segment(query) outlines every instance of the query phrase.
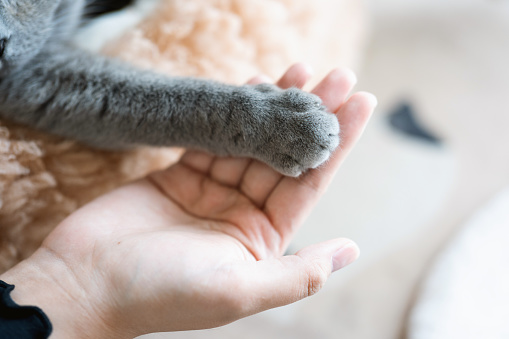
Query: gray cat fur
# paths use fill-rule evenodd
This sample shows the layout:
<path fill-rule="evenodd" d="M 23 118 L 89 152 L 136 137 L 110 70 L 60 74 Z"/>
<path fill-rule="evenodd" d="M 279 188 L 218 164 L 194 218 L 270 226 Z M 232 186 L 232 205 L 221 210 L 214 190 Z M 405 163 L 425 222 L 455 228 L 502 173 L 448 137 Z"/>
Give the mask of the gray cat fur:
<path fill-rule="evenodd" d="M 220 155 L 246 156 L 262 160 L 285 175 L 297 176 L 309 168 L 315 168 L 326 160 L 339 143 L 339 125 L 335 116 L 327 112 L 318 97 L 296 89 L 281 90 L 272 85 L 234 86 L 201 79 L 168 77 L 151 72 L 138 70 L 121 62 L 85 52 L 72 46 L 69 39 L 77 29 L 86 4 L 84 0 L 0 0 L 0 39 L 6 39 L 6 48 L 0 62 L 0 117 L 28 125 L 58 135 L 72 138 L 100 148 L 117 149 L 143 144 L 158 146 L 177 146 L 204 150 Z"/>

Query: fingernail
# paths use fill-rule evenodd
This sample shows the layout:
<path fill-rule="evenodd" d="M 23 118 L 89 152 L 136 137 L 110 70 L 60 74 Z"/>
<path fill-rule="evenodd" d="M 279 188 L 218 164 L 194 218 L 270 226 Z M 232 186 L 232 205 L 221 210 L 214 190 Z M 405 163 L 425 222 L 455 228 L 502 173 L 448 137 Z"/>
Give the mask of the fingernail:
<path fill-rule="evenodd" d="M 351 242 L 345 245 L 336 251 L 332 258 L 332 272 L 335 272 L 347 266 L 352 263 L 358 258 L 359 254 L 359 250 L 356 244 Z"/>
<path fill-rule="evenodd" d="M 353 85 L 357 84 L 358 80 L 357 76 L 354 71 L 348 68 L 344 68 L 343 71 L 347 78 L 349 78 Z"/>
<path fill-rule="evenodd" d="M 375 107 L 378 105 L 378 100 L 376 96 L 370 93 L 366 93 L 366 95 L 368 98 L 368 99 L 374 108 Z"/>
<path fill-rule="evenodd" d="M 303 68 L 306 73 L 311 76 L 315 74 L 313 67 L 309 64 L 305 62 L 301 62 L 299 65 Z"/>
<path fill-rule="evenodd" d="M 257 84 L 264 83 L 272 83 L 273 81 L 270 77 L 264 74 L 261 74 L 251 79 L 251 80 L 248 82 Z"/>
<path fill-rule="evenodd" d="M 265 83 L 272 83 L 273 81 L 270 77 L 264 74 L 263 74 L 259 75 L 260 82 L 261 81 Z"/>
<path fill-rule="evenodd" d="M 335 77 L 337 80 L 345 78 L 348 79 L 348 82 L 355 86 L 357 84 L 358 80 L 356 74 L 351 69 L 347 68 L 336 68 L 329 73 L 329 76 Z"/>

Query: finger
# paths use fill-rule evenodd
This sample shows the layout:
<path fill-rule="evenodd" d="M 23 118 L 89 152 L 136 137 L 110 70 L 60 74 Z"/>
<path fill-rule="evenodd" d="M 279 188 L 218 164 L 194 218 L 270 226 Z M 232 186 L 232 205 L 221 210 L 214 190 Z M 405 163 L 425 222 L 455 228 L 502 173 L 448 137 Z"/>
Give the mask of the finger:
<path fill-rule="evenodd" d="M 262 208 L 267 198 L 277 185 L 283 176 L 279 173 L 267 165 L 258 161 L 253 161 L 245 172 L 240 185 L 240 191 L 254 203 L 257 207 Z"/>
<path fill-rule="evenodd" d="M 336 239 L 313 245 L 303 249 L 294 255 L 281 257 L 277 259 L 262 260 L 245 267 L 239 272 L 241 284 L 236 285 L 235 289 L 244 300 L 248 300 L 251 302 L 245 303 L 241 312 L 245 316 L 269 309 L 286 305 L 316 294 L 324 285 L 332 273 L 354 262 L 359 257 L 359 250 L 356 244 L 347 239 Z"/>
<path fill-rule="evenodd" d="M 356 93 L 340 109 L 337 114 L 339 120 L 342 127 L 342 143 L 332 156 L 329 162 L 316 169 L 311 170 L 300 177 L 296 178 L 285 177 L 272 192 L 265 205 L 264 210 L 283 238 L 283 244 L 286 245 L 299 225 L 301 225 L 334 176 L 340 165 L 361 135 L 376 105 L 376 99 L 371 93 Z"/>
<path fill-rule="evenodd" d="M 230 157 L 226 158 L 216 158 L 210 170 L 210 177 L 214 180 L 224 185 L 232 187 L 238 187 L 248 167 L 252 160 L 245 158 L 235 158 Z"/>
<path fill-rule="evenodd" d="M 206 174 L 209 172 L 212 165 L 214 161 L 214 156 L 204 152 L 191 150 L 184 153 L 179 162 L 184 165 L 202 173 Z"/>
<path fill-rule="evenodd" d="M 251 85 L 255 85 L 265 83 L 271 83 L 273 82 L 271 78 L 265 75 L 261 74 L 262 75 L 259 75 L 250 79 L 247 83 L 247 84 Z"/>
<path fill-rule="evenodd" d="M 330 112 L 336 112 L 346 99 L 348 95 L 355 85 L 357 81 L 355 73 L 347 68 L 342 68 L 340 69 L 336 69 L 332 71 L 313 89 L 312 93 L 318 96 L 322 99 L 323 104 L 327 107 Z"/>
<path fill-rule="evenodd" d="M 285 73 L 277 83 L 277 86 L 283 89 L 285 89 L 293 87 L 298 88 L 302 88 L 312 76 L 313 72 L 312 68 L 308 65 L 304 63 L 298 63 L 291 66 Z"/>

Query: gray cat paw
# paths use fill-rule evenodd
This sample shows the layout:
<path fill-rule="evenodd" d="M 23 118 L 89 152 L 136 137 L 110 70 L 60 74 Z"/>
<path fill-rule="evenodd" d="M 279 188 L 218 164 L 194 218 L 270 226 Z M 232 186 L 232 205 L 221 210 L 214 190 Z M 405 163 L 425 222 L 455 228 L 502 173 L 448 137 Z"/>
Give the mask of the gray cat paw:
<path fill-rule="evenodd" d="M 253 156 L 267 163 L 277 170 L 286 175 L 295 177 L 312 168 L 316 168 L 327 160 L 340 142 L 340 127 L 336 116 L 326 111 L 320 98 L 312 94 L 294 88 L 286 90 L 281 90 L 273 85 L 254 85 L 254 89 L 264 97 L 262 108 L 263 112 L 257 112 L 262 117 L 266 133 L 258 133 L 262 138 L 254 151 Z"/>

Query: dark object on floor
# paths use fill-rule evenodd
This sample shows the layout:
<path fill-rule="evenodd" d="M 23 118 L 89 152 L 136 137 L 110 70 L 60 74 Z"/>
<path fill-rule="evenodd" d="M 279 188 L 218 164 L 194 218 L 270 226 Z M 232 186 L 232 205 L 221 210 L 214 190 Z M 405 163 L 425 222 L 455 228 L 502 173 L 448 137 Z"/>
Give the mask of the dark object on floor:
<path fill-rule="evenodd" d="M 441 145 L 441 140 L 437 137 L 431 132 L 427 131 L 424 127 L 421 126 L 419 122 L 415 117 L 416 116 L 415 112 L 410 104 L 404 102 L 398 105 L 390 114 L 388 118 L 391 126 L 396 130 L 408 136 L 437 145 Z"/>
<path fill-rule="evenodd" d="M 84 15 L 85 18 L 90 19 L 94 18 L 101 15 L 119 10 L 124 8 L 132 4 L 135 0 L 87 0 L 86 11 Z"/>

